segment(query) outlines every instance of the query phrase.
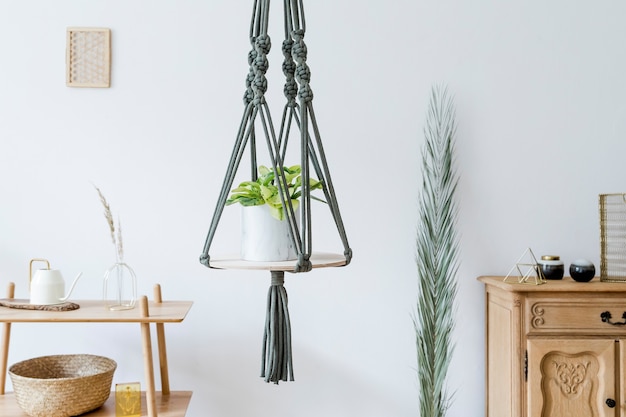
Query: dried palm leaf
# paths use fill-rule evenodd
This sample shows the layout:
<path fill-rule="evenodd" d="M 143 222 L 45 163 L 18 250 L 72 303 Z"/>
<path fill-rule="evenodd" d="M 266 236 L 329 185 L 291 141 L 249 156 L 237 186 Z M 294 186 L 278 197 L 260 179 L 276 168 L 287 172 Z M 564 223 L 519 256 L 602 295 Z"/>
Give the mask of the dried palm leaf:
<path fill-rule="evenodd" d="M 425 142 L 422 152 L 422 172 L 423 182 L 419 202 L 419 223 L 417 229 L 416 254 L 419 294 L 413 321 L 416 337 L 418 376 L 420 388 L 420 417 L 444 417 L 450 405 L 451 396 L 446 387 L 446 378 L 454 348 L 452 337 L 454 327 L 455 301 L 457 292 L 458 248 L 456 227 L 457 211 L 454 198 L 458 181 L 454 165 L 454 156 L 456 125 L 454 104 L 445 87 L 433 87 L 431 95 L 425 129 Z"/>

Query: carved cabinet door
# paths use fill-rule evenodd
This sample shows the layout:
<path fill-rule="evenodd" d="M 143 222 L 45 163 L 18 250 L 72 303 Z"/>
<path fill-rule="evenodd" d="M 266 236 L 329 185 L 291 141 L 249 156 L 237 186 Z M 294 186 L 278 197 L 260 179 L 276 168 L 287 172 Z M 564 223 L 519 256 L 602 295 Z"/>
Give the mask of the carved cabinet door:
<path fill-rule="evenodd" d="M 616 404 L 618 393 L 616 382 L 616 358 L 620 342 L 613 339 L 545 339 L 528 339 L 528 378 L 527 383 L 528 417 L 618 417 L 620 407 Z"/>

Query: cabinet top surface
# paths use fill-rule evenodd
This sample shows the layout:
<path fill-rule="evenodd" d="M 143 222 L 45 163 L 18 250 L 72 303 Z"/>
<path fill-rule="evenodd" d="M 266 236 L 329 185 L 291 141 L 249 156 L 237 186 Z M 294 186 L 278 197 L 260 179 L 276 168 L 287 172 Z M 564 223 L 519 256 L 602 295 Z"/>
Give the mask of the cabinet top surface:
<path fill-rule="evenodd" d="M 80 309 L 69 311 L 50 311 L 28 310 L 4 307 L 0 307 L 0 322 L 104 322 L 154 323 L 177 322 L 182 322 L 193 304 L 191 301 L 164 301 L 160 303 L 148 302 L 149 315 L 145 318 L 138 302 L 134 309 L 119 311 L 109 311 L 101 300 L 71 300 L 79 305 Z"/>
<path fill-rule="evenodd" d="M 565 277 L 561 280 L 547 280 L 545 284 L 536 285 L 533 283 L 518 283 L 515 277 L 511 277 L 504 283 L 504 276 L 481 276 L 477 279 L 488 287 L 494 287 L 505 291 L 514 292 L 530 293 L 553 292 L 555 291 L 560 292 L 599 293 L 606 292 L 614 293 L 621 292 L 626 292 L 626 282 L 602 282 L 599 277 L 595 277 L 589 282 L 576 282 L 570 277 Z"/>

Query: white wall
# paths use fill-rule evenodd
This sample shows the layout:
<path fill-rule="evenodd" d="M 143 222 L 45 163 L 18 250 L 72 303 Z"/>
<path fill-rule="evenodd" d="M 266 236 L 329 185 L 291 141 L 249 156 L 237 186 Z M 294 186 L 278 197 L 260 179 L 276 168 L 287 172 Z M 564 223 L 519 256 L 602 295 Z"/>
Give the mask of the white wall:
<path fill-rule="evenodd" d="M 265 298 L 269 273 L 208 270 L 198 262 L 242 110 L 251 1 L 79 0 L 5 0 L 0 3 L 0 285 L 17 281 L 17 297 L 27 298 L 28 260 L 45 256 L 69 278 L 83 270 L 74 298 L 100 298 L 102 274 L 115 258 L 100 204 L 91 183 L 99 186 L 122 219 L 126 258 L 139 275 L 139 292 L 151 294 L 154 282 L 162 283 L 165 299 L 193 299 L 195 304 L 184 324 L 167 327 L 172 388 L 194 391 L 188 416 L 406 416 L 419 414 L 412 313 L 417 298 L 414 253 L 422 128 L 431 85 L 446 82 L 457 99 L 460 230 L 462 238 L 455 358 L 450 371 L 450 386 L 456 393 L 450 417 L 483 415 L 483 296 L 478 274 L 505 274 L 529 245 L 538 254 L 560 254 L 567 264 L 580 256 L 599 262 L 597 197 L 600 193 L 625 191 L 626 59 L 623 1 L 414 1 L 376 2 L 320 0 L 306 2 L 307 37 L 316 111 L 354 258 L 351 266 L 286 277 L 293 331 L 295 382 L 274 386 L 258 378 Z M 116 382 L 144 381 L 137 327 L 15 325 L 9 363 L 43 354 L 81 352 L 105 354 L 119 361 Z M 111 89 L 77 89 L 64 86 L 65 29 L 69 26 L 111 27 L 114 42 Z M 281 3 L 272 2 L 273 55 L 270 103 L 276 111 L 282 106 L 279 45 L 282 38 Z M 226 225 L 224 242 L 232 241 L 237 227 Z M 332 225 L 320 225 L 317 232 L 325 238 L 334 235 L 323 232 Z"/>

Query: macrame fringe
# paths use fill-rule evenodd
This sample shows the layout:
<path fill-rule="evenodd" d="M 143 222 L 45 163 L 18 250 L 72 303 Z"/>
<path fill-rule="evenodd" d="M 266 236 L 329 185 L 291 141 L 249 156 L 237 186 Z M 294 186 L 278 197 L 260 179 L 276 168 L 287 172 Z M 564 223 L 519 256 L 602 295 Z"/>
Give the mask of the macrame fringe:
<path fill-rule="evenodd" d="M 288 302 L 287 293 L 284 287 L 284 271 L 272 271 L 271 285 L 268 291 L 266 320 L 263 343 L 261 375 L 267 383 L 272 382 L 277 384 L 281 381 L 294 381 L 292 361 L 291 336 L 291 329 L 288 308 Z"/>

